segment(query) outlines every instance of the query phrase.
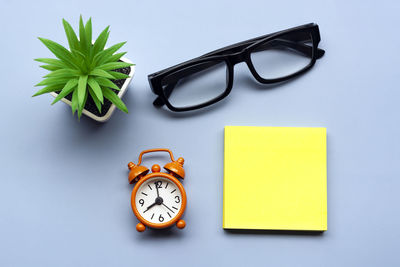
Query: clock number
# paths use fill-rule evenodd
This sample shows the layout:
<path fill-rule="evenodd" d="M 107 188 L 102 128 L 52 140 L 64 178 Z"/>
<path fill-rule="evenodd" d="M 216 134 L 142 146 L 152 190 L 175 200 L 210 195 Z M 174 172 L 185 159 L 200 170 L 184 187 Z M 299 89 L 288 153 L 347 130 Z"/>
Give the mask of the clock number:
<path fill-rule="evenodd" d="M 144 202 L 144 201 L 145 200 L 141 199 L 139 201 L 139 205 L 140 203 L 143 208 Z"/>
<path fill-rule="evenodd" d="M 161 214 L 160 213 L 159 220 L 161 222 L 165 221 L 164 220 L 164 216 L 163 218 Z"/>
<path fill-rule="evenodd" d="M 180 203 L 180 199 L 179 196 L 175 196 L 175 203 Z"/>
<path fill-rule="evenodd" d="M 155 184 L 156 188 L 161 188 L 162 186 L 162 181 L 157 181 L 153 184 Z"/>

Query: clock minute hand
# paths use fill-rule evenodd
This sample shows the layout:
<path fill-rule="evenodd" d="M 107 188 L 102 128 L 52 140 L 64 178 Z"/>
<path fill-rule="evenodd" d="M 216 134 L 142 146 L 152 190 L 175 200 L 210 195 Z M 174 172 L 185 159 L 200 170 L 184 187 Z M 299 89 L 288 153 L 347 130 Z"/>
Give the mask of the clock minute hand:
<path fill-rule="evenodd" d="M 163 203 L 161 204 L 163 205 L 173 213 L 176 213 L 166 205 Z"/>
<path fill-rule="evenodd" d="M 158 182 L 155 183 L 155 184 L 157 195 L 157 197 L 159 197 L 159 193 Z"/>

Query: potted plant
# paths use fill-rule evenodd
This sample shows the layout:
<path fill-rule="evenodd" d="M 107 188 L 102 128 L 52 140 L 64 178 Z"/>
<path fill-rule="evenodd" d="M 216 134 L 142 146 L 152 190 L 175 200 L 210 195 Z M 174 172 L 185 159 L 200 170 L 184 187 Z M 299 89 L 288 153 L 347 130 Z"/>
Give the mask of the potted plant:
<path fill-rule="evenodd" d="M 44 38 L 38 38 L 58 59 L 46 58 L 39 58 L 34 60 L 46 64 L 39 66 L 51 72 L 43 77 L 44 79 L 35 86 L 45 86 L 32 96 L 36 96 L 49 93 L 55 97 L 53 104 L 60 100 L 71 106 L 73 115 L 77 110 L 78 118 L 83 114 L 99 122 L 103 122 L 108 120 L 116 108 L 128 113 L 128 109 L 121 99 L 125 93 L 135 71 L 134 64 L 126 58 L 122 58 L 127 52 L 115 53 L 127 42 L 122 42 L 105 49 L 109 33 L 109 26 L 103 30 L 95 41 L 92 41 L 92 23 L 91 18 L 84 24 L 81 16 L 79 22 L 79 39 L 69 23 L 63 19 L 63 24 L 69 46 L 69 50 L 57 43 Z"/>

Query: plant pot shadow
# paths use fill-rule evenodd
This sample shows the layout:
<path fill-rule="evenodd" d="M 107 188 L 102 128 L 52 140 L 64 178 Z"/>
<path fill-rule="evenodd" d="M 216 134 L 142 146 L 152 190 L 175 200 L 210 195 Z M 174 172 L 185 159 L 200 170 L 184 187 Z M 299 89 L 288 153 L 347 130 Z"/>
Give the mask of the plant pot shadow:
<path fill-rule="evenodd" d="M 54 115 L 54 119 L 53 127 L 50 128 L 52 139 L 55 139 L 51 142 L 56 142 L 64 146 L 64 154 L 68 151 L 81 151 L 81 153 L 88 153 L 83 151 L 94 149 L 96 150 L 100 158 L 100 154 L 115 150 L 126 145 L 123 137 L 125 136 L 130 124 L 135 122 L 138 118 L 133 111 L 136 104 L 135 101 L 135 97 L 128 91 L 123 98 L 123 101 L 131 112 L 129 115 L 117 109 L 108 122 L 102 123 L 98 122 L 86 116 L 82 116 L 80 120 L 78 120 L 77 116 L 72 116 L 71 110 L 69 106 L 65 104 L 63 108 L 60 107 Z M 113 143 L 111 147 L 109 144 L 110 136 L 112 136 Z"/>

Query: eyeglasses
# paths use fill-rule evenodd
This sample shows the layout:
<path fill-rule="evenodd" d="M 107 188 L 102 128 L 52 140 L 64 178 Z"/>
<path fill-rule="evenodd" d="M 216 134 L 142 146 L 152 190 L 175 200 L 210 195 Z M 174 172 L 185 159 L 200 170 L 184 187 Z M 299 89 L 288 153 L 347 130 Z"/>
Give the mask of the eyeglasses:
<path fill-rule="evenodd" d="M 290 79 L 307 71 L 315 64 L 316 60 L 322 57 L 326 51 L 318 48 L 320 37 L 319 29 L 317 24 L 311 23 L 241 42 L 222 48 L 185 62 L 152 74 L 148 75 L 149 83 L 154 94 L 159 95 L 153 103 L 157 108 L 166 105 L 171 111 L 186 111 L 198 109 L 211 105 L 223 99 L 230 93 L 233 86 L 234 65 L 241 62 L 245 62 L 256 80 L 263 84 L 277 83 Z"/>

